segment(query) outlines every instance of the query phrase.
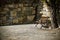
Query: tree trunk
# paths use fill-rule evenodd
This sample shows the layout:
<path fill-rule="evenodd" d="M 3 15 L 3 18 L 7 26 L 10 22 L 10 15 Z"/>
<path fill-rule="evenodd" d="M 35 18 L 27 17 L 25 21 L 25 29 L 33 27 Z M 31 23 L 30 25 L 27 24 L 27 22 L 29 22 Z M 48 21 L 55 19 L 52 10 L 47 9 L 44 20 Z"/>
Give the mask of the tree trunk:
<path fill-rule="evenodd" d="M 53 29 L 54 28 L 58 28 L 58 25 L 56 15 L 57 17 L 56 10 L 57 12 L 56 7 L 56 3 L 55 5 L 56 0 L 52 0 L 51 2 L 52 14 L 51 20 L 52 19 L 51 21 Z"/>
<path fill-rule="evenodd" d="M 37 21 L 37 7 L 39 6 L 36 6 L 35 9 L 35 14 L 34 21 Z"/>
<path fill-rule="evenodd" d="M 57 17 L 56 19 L 57 15 L 57 9 L 56 5 L 57 7 L 56 1 L 58 0 L 50 0 L 49 2 L 46 0 L 47 5 L 51 7 L 51 22 L 52 28 L 58 28 Z"/>

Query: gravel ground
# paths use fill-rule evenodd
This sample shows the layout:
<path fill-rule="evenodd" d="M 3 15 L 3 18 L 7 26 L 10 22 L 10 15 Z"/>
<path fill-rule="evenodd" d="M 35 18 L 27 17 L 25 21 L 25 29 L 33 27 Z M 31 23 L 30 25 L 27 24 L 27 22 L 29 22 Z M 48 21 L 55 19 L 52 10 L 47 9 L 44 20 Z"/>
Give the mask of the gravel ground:
<path fill-rule="evenodd" d="M 40 29 L 39 27 L 35 27 L 35 25 L 33 24 L 29 24 L 25 25 L 18 25 L 8 26 L 4 26 L 0 27 L 0 40 L 60 40 L 60 29 L 52 29 L 54 30 L 48 29 Z"/>

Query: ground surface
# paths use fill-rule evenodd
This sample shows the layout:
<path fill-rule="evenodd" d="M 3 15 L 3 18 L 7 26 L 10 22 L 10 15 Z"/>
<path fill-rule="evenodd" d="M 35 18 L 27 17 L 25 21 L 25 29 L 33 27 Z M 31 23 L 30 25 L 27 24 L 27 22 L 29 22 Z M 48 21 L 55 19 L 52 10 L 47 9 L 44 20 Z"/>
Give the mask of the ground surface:
<path fill-rule="evenodd" d="M 8 26 L 0 27 L 0 40 L 60 40 L 60 29 L 49 30 L 47 29 L 48 30 L 42 29 L 44 30 L 40 29 L 38 28 L 40 27 L 35 27 L 35 25 L 33 24 L 30 24 L 26 25 L 20 25 Z"/>

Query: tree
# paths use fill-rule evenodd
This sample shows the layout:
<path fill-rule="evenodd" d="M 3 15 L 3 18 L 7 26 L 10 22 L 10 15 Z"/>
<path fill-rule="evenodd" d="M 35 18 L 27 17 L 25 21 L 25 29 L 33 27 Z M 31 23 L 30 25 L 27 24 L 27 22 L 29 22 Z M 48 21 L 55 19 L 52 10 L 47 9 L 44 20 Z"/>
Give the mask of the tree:
<path fill-rule="evenodd" d="M 58 0 L 50 0 L 48 4 L 48 1 L 47 4 L 52 8 L 51 19 L 52 19 L 51 22 L 53 28 L 58 28 L 57 17 L 56 18 L 57 14 L 57 6 L 56 1 Z"/>
<path fill-rule="evenodd" d="M 35 14 L 34 15 L 36 16 L 34 18 L 33 20 L 35 22 L 38 21 L 40 18 L 41 17 L 41 14 L 40 13 L 38 13 L 38 7 L 42 7 L 42 5 L 39 4 L 43 4 L 41 3 L 41 0 L 35 0 L 33 1 L 33 5 L 35 9 Z M 40 5 L 40 6 L 39 5 Z M 39 8 L 40 9 L 40 8 Z M 40 11 L 40 10 L 39 11 Z"/>

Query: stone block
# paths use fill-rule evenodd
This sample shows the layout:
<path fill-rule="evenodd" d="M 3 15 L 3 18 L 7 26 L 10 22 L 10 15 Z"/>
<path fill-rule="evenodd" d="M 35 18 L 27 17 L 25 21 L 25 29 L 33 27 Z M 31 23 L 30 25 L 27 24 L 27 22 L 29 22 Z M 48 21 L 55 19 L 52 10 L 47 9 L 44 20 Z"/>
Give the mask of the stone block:
<path fill-rule="evenodd" d="M 23 7 L 23 4 L 18 4 L 19 7 Z"/>
<path fill-rule="evenodd" d="M 9 8 L 5 7 L 4 10 L 5 11 L 9 11 Z"/>
<path fill-rule="evenodd" d="M 0 24 L 2 24 L 2 20 L 0 20 Z"/>
<path fill-rule="evenodd" d="M 0 13 L 1 14 L 7 14 L 7 11 L 3 11 L 3 9 Z"/>
<path fill-rule="evenodd" d="M 23 4 L 25 8 L 26 7 L 30 7 L 32 5 L 30 4 Z"/>
<path fill-rule="evenodd" d="M 34 19 L 34 15 L 30 16 L 27 16 L 27 20 L 30 21 L 32 21 Z"/>
<path fill-rule="evenodd" d="M 2 20 L 7 20 L 7 17 L 6 16 L 2 16 L 1 19 Z"/>
<path fill-rule="evenodd" d="M 33 7 L 23 7 L 22 12 L 23 13 L 27 15 L 34 14 L 35 11 L 34 11 Z"/>
<path fill-rule="evenodd" d="M 13 4 L 8 4 L 8 6 L 7 4 L 8 8 L 14 8 L 16 6 Z"/>
<path fill-rule="evenodd" d="M 14 4 L 14 8 L 18 8 L 19 6 L 19 4 Z"/>
<path fill-rule="evenodd" d="M 32 10 L 32 14 L 35 14 L 35 10 Z"/>
<path fill-rule="evenodd" d="M 17 12 L 15 11 L 10 11 L 10 16 L 15 17 L 17 16 Z"/>
<path fill-rule="evenodd" d="M 23 9 L 21 8 L 17 8 L 17 11 L 21 11 Z"/>
<path fill-rule="evenodd" d="M 22 23 L 24 18 L 25 17 L 19 17 L 18 19 L 20 24 L 21 23 Z"/>
<path fill-rule="evenodd" d="M 24 13 L 20 12 L 22 11 L 17 11 L 17 16 L 19 17 L 24 16 Z"/>
<path fill-rule="evenodd" d="M 18 23 L 18 19 L 13 19 L 12 22 L 13 24 Z"/>

